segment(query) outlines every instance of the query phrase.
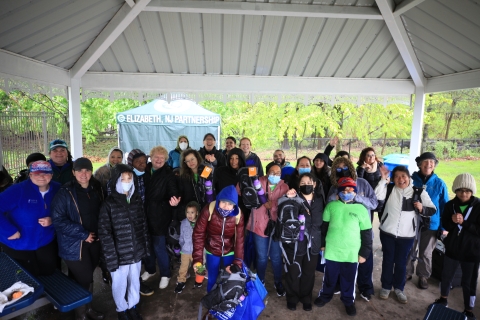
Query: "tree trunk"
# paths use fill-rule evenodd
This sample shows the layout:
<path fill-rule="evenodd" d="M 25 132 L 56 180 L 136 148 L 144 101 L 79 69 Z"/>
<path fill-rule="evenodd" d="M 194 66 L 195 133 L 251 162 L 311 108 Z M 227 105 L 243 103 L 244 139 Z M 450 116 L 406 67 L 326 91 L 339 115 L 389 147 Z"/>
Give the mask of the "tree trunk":
<path fill-rule="evenodd" d="M 456 100 L 454 98 L 452 101 L 451 112 L 447 117 L 447 123 L 445 136 L 444 138 L 445 140 L 448 139 L 451 123 L 453 119 L 456 104 Z"/>

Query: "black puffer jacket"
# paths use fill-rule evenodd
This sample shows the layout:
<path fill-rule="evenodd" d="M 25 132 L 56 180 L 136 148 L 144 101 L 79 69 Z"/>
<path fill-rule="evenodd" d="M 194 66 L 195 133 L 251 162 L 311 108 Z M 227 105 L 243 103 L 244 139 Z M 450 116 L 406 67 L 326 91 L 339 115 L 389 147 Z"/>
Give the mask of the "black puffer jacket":
<path fill-rule="evenodd" d="M 359 165 L 356 170 L 358 178 L 362 178 L 368 181 L 368 183 L 373 187 L 371 188 L 375 189 L 381 179 L 381 174 L 380 169 L 383 165 L 383 163 L 379 162 L 377 162 L 377 170 L 374 172 L 368 173 L 363 167 Z"/>
<path fill-rule="evenodd" d="M 172 196 L 179 197 L 180 195 L 177 186 L 175 177 L 170 166 L 166 164 L 152 173 L 152 167 L 150 162 L 146 168 L 144 176 L 145 188 L 145 206 L 149 232 L 154 236 L 162 236 L 168 234 L 168 228 L 173 216 L 173 208 L 170 206 L 169 201 Z"/>
<path fill-rule="evenodd" d="M 132 264 L 138 262 L 147 255 L 148 242 L 148 238 L 145 214 L 143 208 L 142 199 L 136 189 L 128 202 L 125 194 L 118 193 L 115 185 L 123 172 L 131 172 L 135 180 L 135 175 L 129 166 L 122 164 L 117 164 L 114 169 L 110 185 L 111 194 L 105 200 L 100 211 L 99 220 L 98 236 L 100 240 L 105 261 L 108 271 L 112 272 L 118 269 L 119 266 Z M 135 188 L 139 187 L 135 183 Z"/>
<path fill-rule="evenodd" d="M 216 149 L 216 147 L 213 147 L 212 150 L 208 151 L 207 151 L 205 147 L 203 147 L 199 149 L 199 152 L 202 157 L 202 159 L 205 159 L 205 156 L 208 155 L 214 155 L 216 160 L 213 164 L 212 162 L 213 167 L 216 168 L 224 166 L 226 166 L 226 160 L 222 152 L 222 151 Z"/>
<path fill-rule="evenodd" d="M 442 217 L 442 225 L 445 230 L 449 232 L 444 241 L 446 251 L 445 254 L 449 257 L 456 260 L 466 262 L 480 262 L 480 199 L 473 196 L 467 203 L 461 203 L 457 197 L 446 203 Z M 467 207 L 462 214 L 464 217 L 464 221 L 461 226 L 462 227 L 461 232 L 457 224 L 453 222 L 452 217 L 453 214 L 461 212 L 460 206 L 467 205 Z M 470 211 L 467 219 L 465 220 L 466 215 Z"/>
<path fill-rule="evenodd" d="M 214 172 L 214 186 L 216 194 L 217 194 L 224 188 L 229 185 L 233 185 L 236 186 L 238 181 L 237 175 L 238 169 L 231 168 L 230 160 L 233 155 L 237 155 L 239 160 L 239 168 L 245 167 L 246 163 L 245 156 L 242 150 L 238 148 L 232 148 L 227 156 L 227 166 L 218 168 Z"/>

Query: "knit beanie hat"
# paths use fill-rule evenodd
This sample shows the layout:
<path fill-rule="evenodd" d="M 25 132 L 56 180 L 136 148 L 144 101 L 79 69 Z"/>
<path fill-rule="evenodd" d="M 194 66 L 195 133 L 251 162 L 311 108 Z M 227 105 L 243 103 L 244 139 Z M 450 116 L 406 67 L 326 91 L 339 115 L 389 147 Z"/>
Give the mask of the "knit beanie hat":
<path fill-rule="evenodd" d="M 127 164 L 131 166 L 133 166 L 133 163 L 134 159 L 139 158 L 137 157 L 145 156 L 146 158 L 146 154 L 142 151 L 139 149 L 133 149 L 133 150 L 129 152 L 127 159 Z"/>
<path fill-rule="evenodd" d="M 342 192 L 343 191 L 348 187 L 349 187 L 353 188 L 355 193 L 357 193 L 357 185 L 355 181 L 352 178 L 348 177 L 343 177 L 338 180 L 338 186 L 337 188 L 338 192 Z"/>
<path fill-rule="evenodd" d="M 455 179 L 453 183 L 452 190 L 454 192 L 459 189 L 463 188 L 471 190 L 474 195 L 476 192 L 476 182 L 474 178 L 471 174 L 467 173 L 463 173 L 463 174 L 458 175 Z"/>
<path fill-rule="evenodd" d="M 322 153 L 316 153 L 318 154 L 314 157 L 313 162 L 315 162 L 315 160 L 320 159 L 325 163 L 329 164 L 328 163 L 328 156 L 326 154 Z"/>
<path fill-rule="evenodd" d="M 438 160 L 435 156 L 434 153 L 430 152 L 423 152 L 418 158 L 417 156 L 415 160 L 419 168 L 422 162 L 422 161 L 430 159 L 435 161 L 435 166 L 437 165 L 439 161 Z"/>
<path fill-rule="evenodd" d="M 30 163 L 41 160 L 43 161 L 46 161 L 46 157 L 41 153 L 31 153 L 26 159 L 26 161 L 27 167 Z"/>

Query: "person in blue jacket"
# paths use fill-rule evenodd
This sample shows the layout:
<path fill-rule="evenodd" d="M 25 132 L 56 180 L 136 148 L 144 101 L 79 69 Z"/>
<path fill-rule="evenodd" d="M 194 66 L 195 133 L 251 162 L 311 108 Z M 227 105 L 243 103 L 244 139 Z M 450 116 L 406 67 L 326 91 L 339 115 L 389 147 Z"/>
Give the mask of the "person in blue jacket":
<path fill-rule="evenodd" d="M 97 237 L 98 231 L 98 217 L 103 198 L 103 193 L 100 182 L 92 176 L 93 167 L 90 160 L 82 157 L 77 159 L 73 164 L 74 179 L 62 186 L 56 195 L 52 203 L 52 214 L 53 224 L 57 233 L 59 255 L 65 262 L 69 269 L 69 272 L 74 279 L 78 283 L 85 289 L 93 293 L 93 274 L 100 261 L 101 247 Z M 75 309 L 76 319 L 103 319 L 104 315 L 96 311 L 92 307 L 90 302 Z"/>
<path fill-rule="evenodd" d="M 181 155 L 181 153 L 185 150 L 190 149 L 189 141 L 187 136 L 183 135 L 180 135 L 177 140 L 177 144 L 176 148 L 170 151 L 168 155 L 168 160 L 167 164 L 173 169 L 181 167 L 180 161 Z"/>
<path fill-rule="evenodd" d="M 430 228 L 422 228 L 414 243 L 407 259 L 407 272 L 406 279 L 411 280 L 415 270 L 414 262 L 417 260 L 416 273 L 419 278 L 418 287 L 421 289 L 428 289 L 428 284 L 427 280 L 432 272 L 432 254 L 436 244 L 437 233 L 441 230 L 441 225 L 440 221 L 445 205 L 449 200 L 448 189 L 444 181 L 435 174 L 434 170 L 438 164 L 438 160 L 432 152 L 425 152 L 415 159 L 420 170 L 412 174 L 413 183 L 415 187 L 423 187 L 430 197 L 437 210 L 435 214 L 431 217 Z M 418 258 L 417 255 L 417 245 L 418 247 Z"/>
<path fill-rule="evenodd" d="M 57 260 L 57 244 L 55 238 L 55 232 L 50 213 L 52 200 L 60 187 L 59 183 L 52 181 L 53 172 L 50 163 L 45 161 L 34 161 L 29 168 L 30 179 L 12 186 L 0 194 L 0 242 L 4 251 L 34 276 L 51 274 L 55 271 Z"/>

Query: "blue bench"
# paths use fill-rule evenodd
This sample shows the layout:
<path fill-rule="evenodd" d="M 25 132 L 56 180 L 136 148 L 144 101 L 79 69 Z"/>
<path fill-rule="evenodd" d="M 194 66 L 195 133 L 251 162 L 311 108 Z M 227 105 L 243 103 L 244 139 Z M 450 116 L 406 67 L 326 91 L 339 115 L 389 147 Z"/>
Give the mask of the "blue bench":
<path fill-rule="evenodd" d="M 0 265 L 0 270 L 5 270 L 4 274 L 0 274 L 0 279 L 5 281 L 0 282 L 0 290 L 3 291 L 17 281 L 21 281 L 35 288 L 35 293 L 29 295 L 15 303 L 6 307 L 0 315 L 1 319 L 9 319 L 47 304 L 52 303 L 60 312 L 67 312 L 92 301 L 92 294 L 60 271 L 56 270 L 51 276 L 40 276 L 35 278 L 25 271 L 12 259 L 4 253 L 0 253 Z M 16 279 L 17 270 L 22 270 Z M 3 261 L 7 261 L 5 267 L 1 264 Z M 45 297 L 40 297 L 43 292 Z M 8 273 L 8 277 L 3 275 Z"/>

